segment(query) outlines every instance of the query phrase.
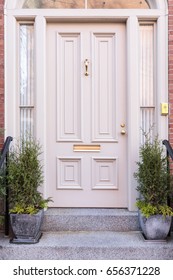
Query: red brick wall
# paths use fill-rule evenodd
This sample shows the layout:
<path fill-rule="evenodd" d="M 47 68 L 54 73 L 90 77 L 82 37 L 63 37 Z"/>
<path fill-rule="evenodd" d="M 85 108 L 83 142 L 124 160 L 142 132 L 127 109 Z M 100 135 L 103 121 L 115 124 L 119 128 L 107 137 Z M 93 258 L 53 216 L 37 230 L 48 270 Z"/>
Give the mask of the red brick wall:
<path fill-rule="evenodd" d="M 4 22 L 3 15 L 4 0 L 0 0 L 0 146 L 1 146 L 3 141 L 3 137 L 1 133 L 1 129 L 3 133 L 4 125 L 4 27 L 3 20 Z"/>
<path fill-rule="evenodd" d="M 169 93 L 169 139 L 171 143 L 172 147 L 173 145 L 173 0 L 169 0 L 168 3 L 169 10 L 168 25 L 169 26 L 168 31 L 169 50 L 169 54 L 168 59 L 169 63 L 168 64 L 168 75 L 169 83 L 168 87 Z"/>
<path fill-rule="evenodd" d="M 3 15 L 3 5 L 4 1 L 2 0 L 0 0 L 0 130 L 4 128 L 4 32 Z M 1 198 L 0 199 L 0 218 L 2 217 L 1 213 L 3 210 L 3 202 Z M 3 139 L 3 137 L 0 132 L 0 148 L 2 147 Z M 0 224 L 0 232 L 3 228 L 3 227 L 1 223 Z"/>

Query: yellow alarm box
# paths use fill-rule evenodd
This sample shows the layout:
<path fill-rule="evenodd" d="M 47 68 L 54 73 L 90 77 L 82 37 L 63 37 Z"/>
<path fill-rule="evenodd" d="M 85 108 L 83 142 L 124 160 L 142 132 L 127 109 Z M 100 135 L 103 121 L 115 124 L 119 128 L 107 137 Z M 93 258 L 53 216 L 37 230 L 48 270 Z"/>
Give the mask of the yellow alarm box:
<path fill-rule="evenodd" d="M 168 115 L 168 103 L 161 103 L 161 115 L 165 116 Z"/>

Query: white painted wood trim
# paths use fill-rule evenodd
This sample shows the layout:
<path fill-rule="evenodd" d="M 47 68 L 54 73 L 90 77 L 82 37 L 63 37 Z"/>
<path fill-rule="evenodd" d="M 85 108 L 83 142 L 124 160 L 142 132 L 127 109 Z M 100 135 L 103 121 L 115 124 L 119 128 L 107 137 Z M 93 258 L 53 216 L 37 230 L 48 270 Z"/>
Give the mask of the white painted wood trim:
<path fill-rule="evenodd" d="M 99 9 L 91 9 L 93 10 L 85 9 L 5 9 L 5 14 L 13 15 L 20 18 L 21 17 L 34 17 L 39 15 L 48 18 L 59 18 L 56 20 L 63 19 L 69 20 L 74 18 L 77 19 L 88 19 L 88 18 L 96 20 L 97 18 L 100 19 L 107 19 L 107 17 L 114 19 L 117 18 L 117 19 L 128 18 L 128 17 L 134 15 L 132 16 L 142 17 L 153 18 L 153 19 L 161 15 L 162 15 L 166 14 L 164 10 L 152 9 L 147 10 L 143 9 L 106 9 L 105 10 Z"/>
<path fill-rule="evenodd" d="M 139 115 L 140 117 L 139 108 L 139 65 L 138 61 L 139 53 L 139 49 L 137 48 L 139 40 L 138 35 L 138 21 L 137 17 L 130 17 L 127 21 L 127 96 L 128 100 L 127 101 L 128 107 L 127 111 L 128 129 L 127 157 L 127 161 L 128 179 L 127 178 L 128 186 L 128 207 L 131 211 L 135 210 L 135 204 L 137 195 L 136 186 L 136 182 L 134 179 L 133 175 L 136 169 L 136 165 L 135 161 L 138 157 L 138 152 L 139 134 L 139 130 L 136 129 L 140 127 L 140 122 Z"/>
<path fill-rule="evenodd" d="M 43 153 L 42 156 L 43 163 L 44 181 L 42 188 L 43 187 L 42 191 L 43 191 L 45 197 L 47 197 L 46 190 L 46 151 L 46 115 L 46 111 L 47 113 L 46 106 L 46 22 L 45 18 L 41 16 L 37 16 L 35 19 L 35 129 L 36 127 L 35 132 L 36 137 L 40 142 L 42 146 Z M 49 97 L 48 95 L 47 98 Z"/>
<path fill-rule="evenodd" d="M 167 0 L 147 0 L 147 1 L 149 4 L 151 8 L 160 9 L 165 10 L 166 11 L 168 7 L 168 5 Z"/>
<path fill-rule="evenodd" d="M 157 75 L 156 80 L 156 98 L 157 96 L 156 103 L 157 101 L 156 106 L 157 110 L 156 115 L 158 125 L 159 124 L 157 128 L 159 137 L 161 139 L 168 139 L 168 116 L 161 116 L 160 107 L 160 102 L 167 103 L 168 103 L 168 18 L 163 16 L 162 16 L 158 18 L 157 25 L 157 35 L 156 33 L 157 38 L 156 55 L 157 67 L 156 71 Z"/>

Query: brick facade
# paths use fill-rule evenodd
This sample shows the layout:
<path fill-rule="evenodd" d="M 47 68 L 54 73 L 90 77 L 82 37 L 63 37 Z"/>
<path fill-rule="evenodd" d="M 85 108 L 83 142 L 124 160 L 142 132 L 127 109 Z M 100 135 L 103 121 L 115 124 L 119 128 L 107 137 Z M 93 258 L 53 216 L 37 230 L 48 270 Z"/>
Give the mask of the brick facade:
<path fill-rule="evenodd" d="M 3 137 L 1 133 L 3 133 L 4 125 L 4 27 L 3 20 L 4 22 L 3 12 L 4 0 L 0 0 L 0 145 L 2 145 L 3 139 Z"/>
<path fill-rule="evenodd" d="M 168 3 L 169 7 L 168 28 L 168 33 L 169 47 L 169 51 L 168 62 L 169 60 L 168 67 L 168 75 L 169 83 L 168 87 L 169 93 L 169 139 L 172 145 L 173 145 L 173 0 L 169 0 Z"/>

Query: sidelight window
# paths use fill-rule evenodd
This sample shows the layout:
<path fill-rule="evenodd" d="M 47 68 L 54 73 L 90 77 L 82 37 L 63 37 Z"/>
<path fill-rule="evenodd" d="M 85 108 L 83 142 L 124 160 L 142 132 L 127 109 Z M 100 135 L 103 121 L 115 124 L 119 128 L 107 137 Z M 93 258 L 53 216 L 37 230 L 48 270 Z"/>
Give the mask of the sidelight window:
<path fill-rule="evenodd" d="M 154 133 L 154 129 L 151 130 L 152 126 L 154 128 L 156 124 L 155 113 L 156 115 L 155 108 L 155 104 L 156 100 L 155 100 L 154 69 L 154 24 L 141 24 L 140 27 L 140 110 L 141 130 L 142 128 L 141 135 L 141 143 L 145 142 L 144 141 L 143 136 L 144 138 L 142 131 L 146 133 L 150 131 L 151 129 L 150 133 Z"/>
<path fill-rule="evenodd" d="M 27 133 L 33 135 L 34 131 L 34 34 L 34 28 L 33 24 L 20 24 L 19 29 L 19 39 L 20 37 L 19 44 L 19 91 L 20 99 L 19 97 L 20 119 L 20 132 L 21 136 L 25 135 Z"/>

